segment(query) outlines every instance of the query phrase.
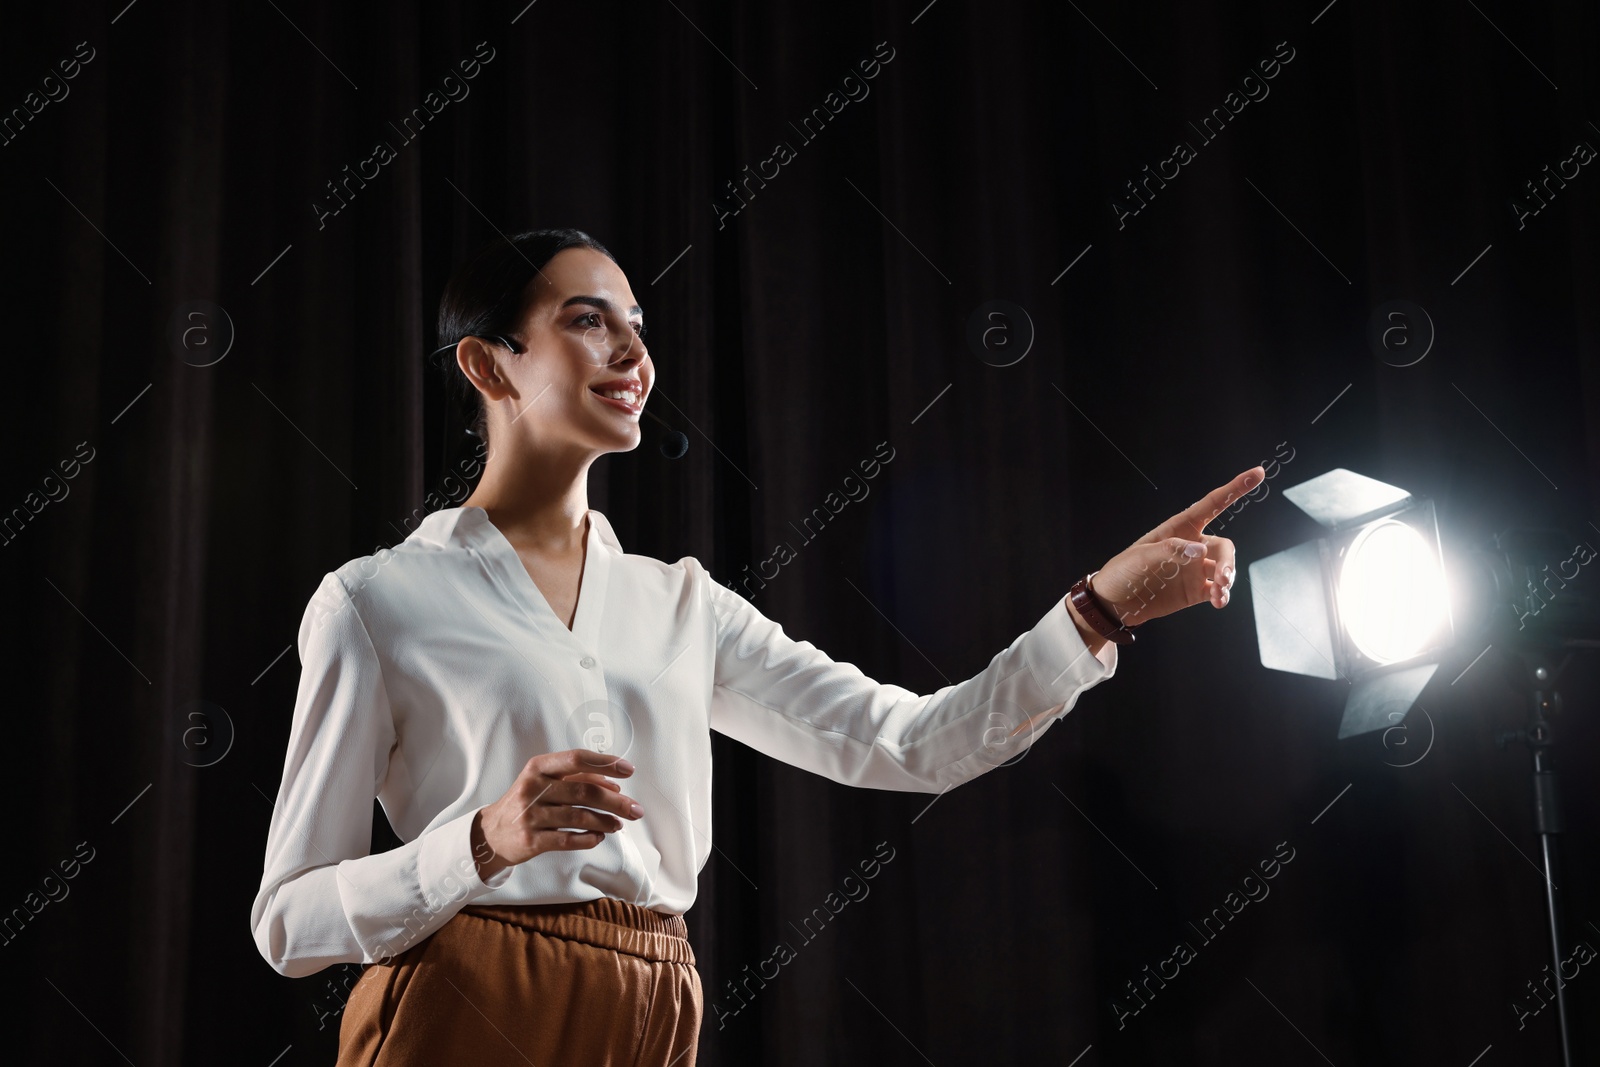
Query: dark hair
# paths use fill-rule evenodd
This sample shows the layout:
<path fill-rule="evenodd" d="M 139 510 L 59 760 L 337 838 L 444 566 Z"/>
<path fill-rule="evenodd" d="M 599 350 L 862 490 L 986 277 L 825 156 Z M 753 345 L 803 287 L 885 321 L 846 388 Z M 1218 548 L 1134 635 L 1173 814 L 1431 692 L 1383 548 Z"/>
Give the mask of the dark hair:
<path fill-rule="evenodd" d="M 556 254 L 570 248 L 589 248 L 616 260 L 600 242 L 579 229 L 564 228 L 531 230 L 484 244 L 456 268 L 445 287 L 440 301 L 437 325 L 438 348 L 431 357 L 444 375 L 447 394 L 469 412 L 469 432 L 487 441 L 487 412 L 481 396 L 455 360 L 455 348 L 462 338 L 473 335 L 508 335 L 517 327 L 525 311 L 529 285 Z"/>

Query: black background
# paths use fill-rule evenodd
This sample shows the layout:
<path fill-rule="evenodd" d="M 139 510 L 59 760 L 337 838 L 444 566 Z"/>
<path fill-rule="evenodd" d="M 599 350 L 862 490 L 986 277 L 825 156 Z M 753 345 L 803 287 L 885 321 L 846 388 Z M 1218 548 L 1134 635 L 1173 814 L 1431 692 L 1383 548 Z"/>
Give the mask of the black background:
<path fill-rule="evenodd" d="M 423 357 L 443 281 L 464 252 L 503 230 L 578 225 L 612 248 L 648 314 L 661 412 L 692 439 L 679 462 L 645 446 L 596 464 L 589 494 L 631 552 L 697 558 L 732 583 L 886 441 L 895 458 L 753 601 L 795 636 L 920 693 L 972 675 L 1095 565 L 1214 485 L 1279 452 L 1273 493 L 1227 523 L 1245 563 L 1315 534 L 1277 490 L 1336 466 L 1433 498 L 1450 552 L 1510 525 L 1555 525 L 1597 545 L 1600 164 L 1588 164 L 1520 227 L 1511 201 L 1582 141 L 1599 148 L 1595 6 L 1577 2 L 1073 4 L 512 3 L 487 5 L 115 2 L 10 9 L 0 36 L 0 107 L 9 115 L 84 40 L 95 57 L 0 148 L 7 367 L 1 509 L 37 507 L 43 481 L 85 441 L 95 458 L 1 548 L 11 752 L 9 845 L 0 908 L 9 914 L 83 841 L 95 858 L 3 948 L 9 1062 L 310 1064 L 332 1062 L 337 1020 L 316 1015 L 338 970 L 291 982 L 261 961 L 247 927 L 295 694 L 294 632 L 321 574 L 383 545 L 466 451 Z M 1335 742 L 1343 686 L 1262 669 L 1246 585 L 1226 611 L 1199 607 L 1148 626 L 1117 668 L 1021 760 L 942 797 L 846 790 L 716 738 L 716 845 L 689 920 L 707 997 L 700 1063 L 1525 1064 L 1557 1062 L 1553 1008 L 1519 1026 L 1512 1006 L 1548 960 L 1526 751 L 1492 745 L 1526 710 L 1497 647 L 1452 684 L 1488 641 L 1452 651 L 1402 734 Z M 1558 752 L 1570 827 L 1560 888 L 1573 938 L 1600 946 L 1594 663 L 1568 670 Z M 1295 851 L 1270 888 L 1122 1027 L 1112 1002 L 1283 841 Z M 744 1011 L 718 1025 L 725 981 L 761 959 L 882 841 L 896 858 Z M 1111 203 L 1283 41 L 1295 56 L 1140 212 L 1119 224 Z M 1397 298 L 1425 307 L 1437 338 L 1413 366 L 1367 344 L 1374 310 Z M 388 131 L 483 40 L 495 56 L 411 144 Z M 193 300 L 224 308 L 234 340 L 214 365 L 170 339 L 173 316 Z M 792 128 L 883 41 L 894 57 L 807 143 Z M 782 139 L 797 155 L 720 228 L 714 198 Z M 315 203 L 382 138 L 397 156 L 320 227 Z M 975 312 L 992 299 L 1016 304 L 1004 368 L 967 344 Z M 1586 967 L 1569 987 L 1578 1017 L 1600 1006 L 1600 968 Z M 209 701 L 207 761 L 197 768 L 194 701 Z"/>

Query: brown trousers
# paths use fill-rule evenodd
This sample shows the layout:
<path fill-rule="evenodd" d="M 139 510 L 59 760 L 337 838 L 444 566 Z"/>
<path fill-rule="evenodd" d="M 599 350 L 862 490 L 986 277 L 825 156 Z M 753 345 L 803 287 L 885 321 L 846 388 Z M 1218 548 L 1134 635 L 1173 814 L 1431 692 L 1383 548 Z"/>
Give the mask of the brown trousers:
<path fill-rule="evenodd" d="M 368 965 L 349 996 L 341 1022 L 338 1067 L 412 1067 L 462 1064 L 482 1067 L 694 1067 L 703 1004 L 702 989 L 683 917 L 659 913 L 609 897 L 581 903 L 549 905 L 468 905 L 428 937 L 390 961 Z"/>

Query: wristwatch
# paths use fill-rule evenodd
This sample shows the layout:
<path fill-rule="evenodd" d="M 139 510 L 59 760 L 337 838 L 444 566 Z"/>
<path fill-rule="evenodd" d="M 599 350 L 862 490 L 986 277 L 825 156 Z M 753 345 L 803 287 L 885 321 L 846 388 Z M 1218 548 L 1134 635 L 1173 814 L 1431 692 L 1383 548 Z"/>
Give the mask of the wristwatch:
<path fill-rule="evenodd" d="M 1133 631 L 1121 623 L 1108 608 L 1104 606 L 1093 592 L 1089 583 L 1097 572 L 1092 572 L 1078 580 L 1071 588 L 1067 597 L 1078 612 L 1101 637 L 1118 644 L 1132 643 L 1135 639 Z"/>

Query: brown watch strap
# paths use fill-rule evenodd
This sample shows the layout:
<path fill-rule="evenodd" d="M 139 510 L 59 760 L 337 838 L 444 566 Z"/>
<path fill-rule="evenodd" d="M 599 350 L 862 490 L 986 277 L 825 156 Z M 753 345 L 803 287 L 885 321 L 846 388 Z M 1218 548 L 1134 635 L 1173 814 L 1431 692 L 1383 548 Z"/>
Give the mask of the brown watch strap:
<path fill-rule="evenodd" d="M 1090 588 L 1091 573 L 1078 580 L 1069 591 L 1069 600 L 1079 613 L 1101 637 L 1118 644 L 1128 644 L 1135 640 L 1134 633 L 1113 616 L 1111 611 L 1102 604 Z"/>

